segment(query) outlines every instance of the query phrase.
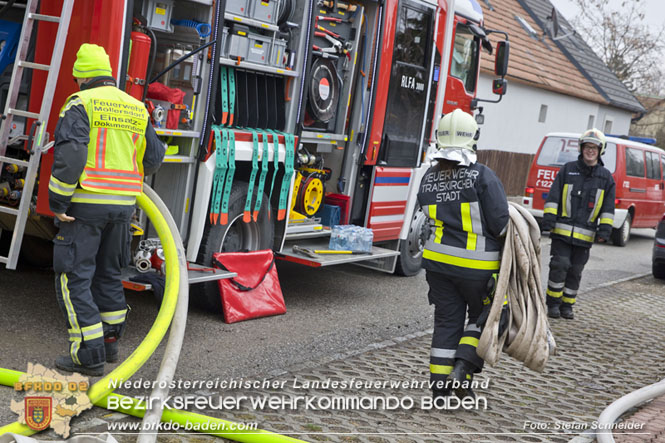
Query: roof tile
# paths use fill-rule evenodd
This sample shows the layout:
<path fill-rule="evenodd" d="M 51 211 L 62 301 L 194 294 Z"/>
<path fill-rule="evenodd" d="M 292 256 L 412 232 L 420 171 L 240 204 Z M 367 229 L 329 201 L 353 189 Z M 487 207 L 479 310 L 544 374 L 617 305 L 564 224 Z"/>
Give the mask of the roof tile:
<path fill-rule="evenodd" d="M 579 35 L 575 34 L 568 37 L 560 39 L 554 42 L 571 60 L 611 105 L 634 112 L 644 112 L 644 108 L 636 98 L 595 53 L 582 39 Z M 538 22 L 538 29 L 542 29 L 547 22 L 547 17 L 551 15 L 553 4 L 548 0 L 516 0 L 532 14 L 531 19 Z M 574 28 L 558 13 L 559 24 L 564 32 L 569 32 Z M 498 0 L 499 4 L 506 0 Z"/>
<path fill-rule="evenodd" d="M 483 11 L 486 28 L 502 30 L 509 34 L 510 50 L 510 59 L 507 77 L 511 80 L 590 101 L 603 104 L 608 104 L 607 100 L 597 91 L 591 83 L 571 62 L 555 43 L 548 36 L 542 41 L 530 36 L 518 21 L 516 16 L 520 16 L 533 28 L 538 32 L 541 28 L 520 4 L 517 0 L 492 0 L 493 10 L 490 11 L 485 2 L 480 2 Z M 493 72 L 494 57 L 484 53 L 481 59 L 481 71 L 486 72 Z M 494 43 L 502 38 L 499 33 L 490 34 L 490 38 Z"/>

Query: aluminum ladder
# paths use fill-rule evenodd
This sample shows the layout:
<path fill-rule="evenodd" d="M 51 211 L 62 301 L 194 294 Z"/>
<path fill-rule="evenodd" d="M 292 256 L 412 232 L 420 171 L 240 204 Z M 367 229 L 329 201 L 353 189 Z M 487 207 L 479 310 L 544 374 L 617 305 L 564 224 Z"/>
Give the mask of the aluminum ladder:
<path fill-rule="evenodd" d="M 64 0 L 60 16 L 48 16 L 36 12 L 40 0 L 28 0 L 10 83 L 2 124 L 0 128 L 0 170 L 4 163 L 13 164 L 26 168 L 25 181 L 18 209 L 0 205 L 0 212 L 16 215 L 10 248 L 7 256 L 0 256 L 0 263 L 4 263 L 8 269 L 16 269 L 21 244 L 26 225 L 43 146 L 46 142 L 45 133 L 52 105 L 54 92 L 66 41 L 74 0 Z M 39 113 L 16 109 L 24 69 L 31 69 L 49 71 Z M 26 60 L 29 44 L 33 34 L 35 21 L 59 23 L 51 59 L 49 65 L 34 63 Z M 11 127 L 14 116 L 36 119 L 31 129 L 27 147 L 31 151 L 28 161 L 5 157 Z"/>

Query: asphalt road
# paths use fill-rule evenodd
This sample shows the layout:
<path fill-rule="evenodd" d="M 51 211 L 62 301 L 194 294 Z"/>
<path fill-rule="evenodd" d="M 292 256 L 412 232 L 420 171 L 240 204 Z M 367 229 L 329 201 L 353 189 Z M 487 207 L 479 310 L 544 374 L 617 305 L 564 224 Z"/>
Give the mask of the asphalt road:
<path fill-rule="evenodd" d="M 192 309 L 188 317 L 187 332 L 175 379 L 192 380 L 228 379 L 242 377 L 256 379 L 279 374 L 289 369 L 308 367 L 368 349 L 384 341 L 431 329 L 432 311 L 426 300 L 427 286 L 423 273 L 411 278 L 397 277 L 349 265 L 320 269 L 311 269 L 296 264 L 279 262 L 278 271 L 288 311 L 285 315 L 227 325 L 218 314 Z M 54 297 L 52 271 L 22 267 L 17 271 L 0 270 L 0 367 L 24 371 L 28 362 L 40 363 L 51 367 L 55 357 L 66 352 L 67 346 L 64 321 Z M 594 245 L 582 281 L 582 291 L 615 281 L 650 272 L 654 229 L 635 230 L 628 246 L 623 248 L 607 245 Z M 132 309 L 129 315 L 127 332 L 121 343 L 121 358 L 127 357 L 147 333 L 159 308 L 156 301 L 147 293 L 128 293 L 127 300 Z M 163 345 L 134 378 L 154 379 L 160 365 Z M 9 410 L 10 388 L 0 387 L 0 423 L 5 424 L 17 417 Z M 543 283 L 546 277 L 550 241 L 545 236 L 542 240 Z M 148 391 L 122 391 L 129 395 L 144 394 Z"/>

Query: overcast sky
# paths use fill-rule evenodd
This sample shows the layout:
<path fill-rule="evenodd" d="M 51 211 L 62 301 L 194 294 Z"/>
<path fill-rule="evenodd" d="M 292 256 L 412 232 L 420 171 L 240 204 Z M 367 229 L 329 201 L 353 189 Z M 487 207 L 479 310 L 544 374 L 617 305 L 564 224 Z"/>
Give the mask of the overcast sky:
<path fill-rule="evenodd" d="M 645 22 L 653 31 L 657 27 L 665 24 L 665 0 L 641 0 L 640 3 L 644 4 L 645 18 Z M 556 7 L 558 11 L 562 13 L 567 20 L 571 21 L 579 12 L 579 11 L 573 0 L 550 0 L 552 4 Z M 605 0 L 613 9 L 620 10 L 622 2 L 631 3 L 635 1 L 627 0 Z"/>
<path fill-rule="evenodd" d="M 639 0 L 643 5 L 645 16 L 645 23 L 653 33 L 659 28 L 665 25 L 665 0 Z M 578 15 L 580 11 L 573 0 L 550 0 L 557 10 L 571 23 L 577 14 Z M 633 4 L 634 0 L 606 0 L 614 10 L 621 10 L 621 4 L 625 2 Z M 665 56 L 660 64 L 665 71 Z"/>

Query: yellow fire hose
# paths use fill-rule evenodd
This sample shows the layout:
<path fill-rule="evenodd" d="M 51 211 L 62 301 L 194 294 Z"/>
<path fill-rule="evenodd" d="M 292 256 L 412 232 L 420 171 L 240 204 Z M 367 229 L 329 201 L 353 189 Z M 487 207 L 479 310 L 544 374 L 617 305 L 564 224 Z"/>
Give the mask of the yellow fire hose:
<path fill-rule="evenodd" d="M 166 278 L 164 298 L 156 319 L 145 338 L 132 354 L 114 370 L 90 387 L 87 394 L 94 405 L 107 408 L 109 396 L 125 397 L 113 393 L 111 380 L 128 380 L 151 356 L 165 335 L 173 317 L 178 297 L 178 292 L 181 278 L 176 245 L 166 220 L 153 201 L 143 193 L 137 197 L 137 202 L 146 214 L 155 228 L 164 250 L 166 271 Z M 266 443 L 277 442 L 299 442 L 299 440 L 262 430 L 250 431 L 232 431 L 228 428 L 237 429 L 238 425 L 232 422 L 185 411 L 167 410 L 162 413 L 161 421 L 178 423 L 186 427 L 188 422 L 193 430 L 237 441 Z M 0 428 L 0 435 L 12 433 L 29 436 L 37 432 L 25 425 L 17 422 Z M 13 387 L 24 373 L 8 369 L 0 368 L 0 384 Z M 117 409 L 129 415 L 142 417 L 146 410 L 135 410 L 135 406 L 139 404 L 138 400 L 132 399 L 134 407 L 130 409 Z M 153 199 L 159 198 L 155 193 L 151 192 Z"/>

